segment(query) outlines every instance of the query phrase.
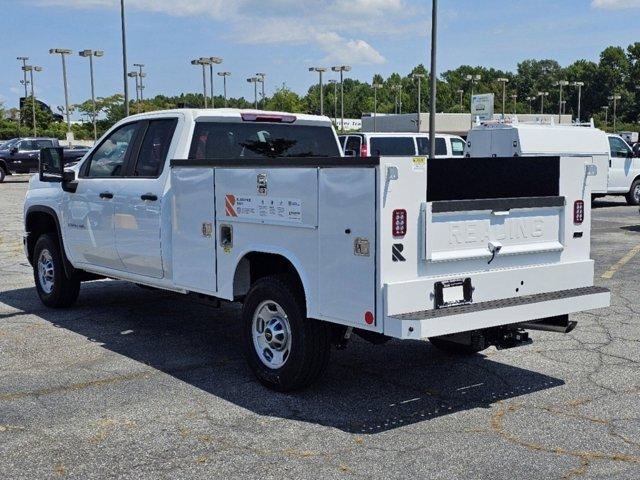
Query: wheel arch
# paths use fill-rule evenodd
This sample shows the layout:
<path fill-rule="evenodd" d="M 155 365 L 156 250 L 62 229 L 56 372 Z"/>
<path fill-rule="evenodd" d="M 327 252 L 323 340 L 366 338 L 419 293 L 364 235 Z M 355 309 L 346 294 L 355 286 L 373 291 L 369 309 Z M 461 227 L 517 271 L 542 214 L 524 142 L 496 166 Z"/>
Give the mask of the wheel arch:
<path fill-rule="evenodd" d="M 70 262 L 65 252 L 60 224 L 56 212 L 50 207 L 39 205 L 35 205 L 28 208 L 25 218 L 25 229 L 27 233 L 26 242 L 26 247 L 29 263 L 32 264 L 32 259 L 35 245 L 39 236 L 46 233 L 51 233 L 55 234 L 58 240 L 60 249 L 63 259 L 66 276 L 72 277 L 77 272 Z"/>
<path fill-rule="evenodd" d="M 261 278 L 274 274 L 285 273 L 293 275 L 301 288 L 305 298 L 305 303 L 308 309 L 309 290 L 310 288 L 308 280 L 303 273 L 300 262 L 296 258 L 292 258 L 284 252 L 263 250 L 252 250 L 246 252 L 241 256 L 236 264 L 233 280 L 233 296 L 235 300 L 243 297 L 254 283 Z"/>

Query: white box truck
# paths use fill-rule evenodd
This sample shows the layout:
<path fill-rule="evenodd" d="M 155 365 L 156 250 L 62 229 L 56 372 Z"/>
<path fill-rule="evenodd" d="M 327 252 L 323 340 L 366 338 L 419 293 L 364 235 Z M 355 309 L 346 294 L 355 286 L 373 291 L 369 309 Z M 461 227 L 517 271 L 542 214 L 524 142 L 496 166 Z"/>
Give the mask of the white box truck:
<path fill-rule="evenodd" d="M 580 126 L 531 123 L 520 123 L 516 121 L 509 123 L 499 121 L 485 122 L 474 126 L 469 132 L 465 149 L 465 157 L 510 157 L 558 155 L 580 155 L 590 159 L 597 168 L 597 175 L 590 177 L 589 183 L 593 196 L 616 195 L 625 196 L 630 205 L 640 205 L 640 158 L 635 157 L 631 148 L 620 136 L 607 133 L 592 126 Z"/>
<path fill-rule="evenodd" d="M 499 158 L 426 160 L 423 156 L 346 158 L 341 156 L 337 137 L 327 117 L 222 109 L 218 110 L 176 110 L 132 116 L 113 126 L 82 161 L 65 172 L 59 149 L 42 150 L 39 175 L 32 177 L 24 204 L 25 252 L 33 267 L 36 290 L 42 302 L 49 307 L 69 307 L 77 298 L 82 281 L 106 277 L 177 292 L 243 303 L 243 348 L 250 368 L 265 385 L 282 391 L 305 387 L 324 371 L 332 345 L 344 345 L 353 332 L 377 344 L 389 339 L 430 340 L 440 348 L 462 353 L 478 352 L 490 345 L 506 348 L 527 340 L 526 328 L 570 332 L 575 325 L 569 313 L 609 306 L 609 291 L 593 285 L 594 263 L 590 255 L 590 191 L 583 187 L 587 173 L 584 157 L 527 157 L 518 163 Z"/>

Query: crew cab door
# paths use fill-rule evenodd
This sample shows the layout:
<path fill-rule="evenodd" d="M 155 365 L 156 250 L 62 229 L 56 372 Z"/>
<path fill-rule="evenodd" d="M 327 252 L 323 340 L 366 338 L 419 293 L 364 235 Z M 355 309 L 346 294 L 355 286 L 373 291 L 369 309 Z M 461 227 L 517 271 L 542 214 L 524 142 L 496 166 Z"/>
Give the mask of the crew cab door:
<path fill-rule="evenodd" d="M 610 191 L 626 192 L 630 189 L 632 181 L 639 172 L 636 172 L 634 168 L 634 160 L 632 157 L 632 152 L 624 140 L 615 136 L 608 137 L 610 148 L 609 188 Z"/>
<path fill-rule="evenodd" d="M 121 126 L 109 134 L 84 162 L 78 174 L 76 192 L 64 192 L 62 209 L 63 215 L 62 227 L 67 252 L 74 263 L 83 263 L 93 266 L 124 270 L 124 266 L 115 248 L 114 226 L 115 222 L 115 200 L 122 191 L 125 165 L 131 153 L 139 127 L 139 122 L 133 122 Z"/>
<path fill-rule="evenodd" d="M 165 165 L 170 150 L 178 118 L 163 118 L 154 120 L 140 122 L 140 126 L 136 141 L 126 169 L 123 187 L 115 199 L 115 239 L 116 249 L 126 271 L 130 273 L 160 278 L 164 275 L 161 248 L 161 218 L 163 191 L 168 171 Z"/>

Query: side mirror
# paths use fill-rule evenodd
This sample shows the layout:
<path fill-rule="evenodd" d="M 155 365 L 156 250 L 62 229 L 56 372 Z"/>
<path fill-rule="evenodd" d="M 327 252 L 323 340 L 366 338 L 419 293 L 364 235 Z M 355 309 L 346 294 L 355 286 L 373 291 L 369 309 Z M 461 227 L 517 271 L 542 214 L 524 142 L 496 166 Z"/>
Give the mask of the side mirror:
<path fill-rule="evenodd" d="M 47 148 L 40 149 L 39 168 L 39 179 L 43 182 L 63 182 L 64 170 L 63 151 L 63 147 L 51 147 Z"/>

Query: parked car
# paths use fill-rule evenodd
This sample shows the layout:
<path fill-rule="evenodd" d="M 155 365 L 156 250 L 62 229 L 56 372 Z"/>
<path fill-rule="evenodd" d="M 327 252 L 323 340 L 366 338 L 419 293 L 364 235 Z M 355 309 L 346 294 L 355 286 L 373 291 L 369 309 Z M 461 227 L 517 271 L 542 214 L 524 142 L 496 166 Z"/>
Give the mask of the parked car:
<path fill-rule="evenodd" d="M 67 167 L 75 165 L 91 148 L 85 146 L 79 145 L 75 145 L 68 148 L 64 149 L 64 163 Z"/>
<path fill-rule="evenodd" d="M 367 132 L 365 133 L 355 133 L 340 135 L 339 137 L 345 156 L 363 157 L 374 156 L 396 156 L 429 155 L 429 138 L 427 134 L 417 133 L 377 133 Z M 436 158 L 449 158 L 463 156 L 465 143 L 464 139 L 455 135 L 443 134 L 436 134 Z"/>
<path fill-rule="evenodd" d="M 39 155 L 40 149 L 60 146 L 58 140 L 53 138 L 29 137 L 31 138 L 17 138 L 9 141 L 0 147 L 0 182 L 4 181 L 6 175 L 10 175 L 13 173 L 29 173 L 38 169 Z"/>

